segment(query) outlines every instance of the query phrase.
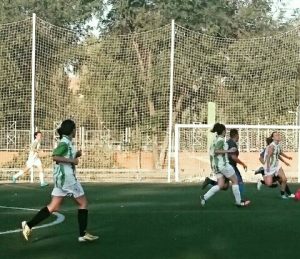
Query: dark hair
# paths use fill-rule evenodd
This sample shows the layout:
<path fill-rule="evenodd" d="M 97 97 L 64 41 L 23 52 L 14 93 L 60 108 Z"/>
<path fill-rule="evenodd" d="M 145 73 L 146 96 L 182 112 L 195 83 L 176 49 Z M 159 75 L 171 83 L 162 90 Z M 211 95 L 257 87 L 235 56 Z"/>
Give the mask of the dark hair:
<path fill-rule="evenodd" d="M 42 134 L 41 131 L 38 131 L 34 132 L 34 139 L 36 139 L 36 137 L 38 134 Z"/>
<path fill-rule="evenodd" d="M 76 125 L 74 121 L 69 119 L 65 120 L 64 120 L 61 125 L 57 130 L 57 133 L 59 134 L 60 140 L 64 134 L 65 135 L 67 136 L 71 134 L 76 127 Z"/>
<path fill-rule="evenodd" d="M 230 138 L 232 138 L 238 135 L 239 134 L 237 129 L 231 129 L 230 132 Z"/>
<path fill-rule="evenodd" d="M 273 137 L 276 132 L 277 134 L 277 131 L 275 131 L 271 133 L 270 137 L 266 138 L 266 144 L 269 145 L 273 142 Z"/>
<path fill-rule="evenodd" d="M 216 133 L 219 135 L 221 135 L 226 129 L 225 125 L 219 123 L 215 123 L 212 130 L 211 131 L 211 132 Z"/>

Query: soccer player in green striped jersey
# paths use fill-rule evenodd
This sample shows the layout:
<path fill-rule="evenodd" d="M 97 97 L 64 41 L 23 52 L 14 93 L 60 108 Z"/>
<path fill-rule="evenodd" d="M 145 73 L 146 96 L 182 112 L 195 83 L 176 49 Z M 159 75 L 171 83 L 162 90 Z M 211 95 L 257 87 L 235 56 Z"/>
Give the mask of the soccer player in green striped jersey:
<path fill-rule="evenodd" d="M 239 207 L 245 207 L 251 202 L 249 201 L 242 202 L 238 184 L 238 180 L 234 170 L 229 163 L 228 157 L 228 153 L 233 153 L 238 150 L 235 148 L 228 149 L 228 145 L 226 141 L 225 142 L 226 128 L 224 124 L 216 123 L 211 131 L 212 132 L 217 134 L 213 142 L 210 152 L 213 158 L 212 162 L 216 172 L 217 172 L 218 185 L 213 186 L 207 193 L 205 193 L 203 197 L 200 197 L 201 201 L 201 205 L 204 206 L 207 200 L 224 187 L 225 182 L 225 178 L 228 178 L 232 183 L 232 191 L 234 195 L 235 200 L 235 204 Z"/>
<path fill-rule="evenodd" d="M 65 197 L 70 196 L 74 198 L 78 206 L 79 242 L 92 241 L 98 239 L 98 236 L 91 235 L 86 231 L 88 218 L 87 201 L 83 188 L 77 179 L 75 167 L 78 163 L 81 155 L 81 151 L 76 151 L 71 139 L 74 138 L 76 133 L 76 124 L 71 120 L 64 120 L 58 130 L 60 137 L 60 141 L 57 147 L 53 151 L 53 160 L 55 163 L 53 176 L 54 182 L 54 188 L 52 192 L 52 200 L 47 206 L 43 208 L 28 222 L 24 221 L 22 223 L 23 235 L 26 240 L 28 240 L 32 232 L 32 228 L 50 216 L 52 212 L 58 211 Z"/>
<path fill-rule="evenodd" d="M 279 162 L 280 158 L 283 157 L 288 159 L 290 160 L 293 158 L 283 153 L 282 149 L 280 145 L 281 138 L 280 133 L 275 131 L 276 132 L 273 132 L 269 138 L 269 142 L 272 142 L 265 148 L 263 163 L 264 161 L 264 181 L 267 186 L 271 186 L 273 182 L 273 176 L 278 176 L 280 184 L 281 196 L 283 198 L 289 197 L 293 198 L 294 194 L 293 196 L 287 186 L 287 179 L 285 174 Z"/>

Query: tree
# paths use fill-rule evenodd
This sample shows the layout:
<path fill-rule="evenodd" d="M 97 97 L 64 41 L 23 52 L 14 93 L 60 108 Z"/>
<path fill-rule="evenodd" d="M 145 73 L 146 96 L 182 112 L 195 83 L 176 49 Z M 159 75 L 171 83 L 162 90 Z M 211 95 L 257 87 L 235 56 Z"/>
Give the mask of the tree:
<path fill-rule="evenodd" d="M 70 29 L 82 33 L 87 32 L 90 28 L 85 24 L 94 17 L 100 16 L 103 14 L 103 0 L 54 0 L 56 1 L 47 0 L 42 1 L 36 0 L 26 0 L 28 1 L 18 0 L 13 1 L 7 0 L 3 0 L 0 9 L 0 22 L 1 24 L 14 22 L 22 20 L 32 16 L 33 12 L 40 18 L 54 25 Z"/>
<path fill-rule="evenodd" d="M 205 1 L 166 1 L 128 0 L 118 1 L 112 0 L 107 3 L 112 7 L 105 18 L 101 19 L 101 23 L 105 30 L 106 34 L 119 34 L 138 33 L 170 24 L 170 19 L 175 19 L 177 23 L 189 29 L 213 36 L 237 39 L 245 37 L 260 36 L 267 32 L 271 34 L 287 28 L 282 15 L 276 20 L 272 13 L 272 7 L 273 1 L 266 0 L 248 1 L 223 1 L 219 0 Z M 219 96 L 227 97 L 234 92 L 233 88 L 227 85 L 220 86 L 220 80 L 227 77 L 231 78 L 234 71 L 226 62 L 225 54 L 233 43 L 235 50 L 240 50 L 235 40 L 228 41 L 224 44 L 205 36 L 176 27 L 174 95 L 173 104 L 174 109 L 172 123 L 191 119 L 191 110 L 199 112 L 197 116 L 200 121 L 205 120 L 205 113 L 202 112 L 208 100 L 215 101 Z M 164 165 L 168 140 L 167 122 L 168 106 L 161 107 L 157 101 L 160 97 L 162 92 L 169 92 L 169 85 L 166 83 L 162 85 L 156 85 L 152 79 L 159 75 L 155 73 L 159 57 L 158 53 L 164 52 L 167 57 L 171 53 L 166 49 L 162 49 L 163 44 L 162 37 L 152 46 L 147 45 L 140 39 L 134 36 L 128 49 L 135 50 L 140 81 L 137 87 L 146 91 L 138 91 L 142 97 L 138 99 L 138 106 L 147 107 L 149 119 L 152 130 L 153 155 L 156 168 Z M 159 114 L 163 114 L 164 120 L 155 119 Z M 126 56 L 126 51 L 124 47 L 122 56 Z M 164 69 L 166 78 L 169 73 Z M 118 96 L 114 101 L 119 104 Z"/>

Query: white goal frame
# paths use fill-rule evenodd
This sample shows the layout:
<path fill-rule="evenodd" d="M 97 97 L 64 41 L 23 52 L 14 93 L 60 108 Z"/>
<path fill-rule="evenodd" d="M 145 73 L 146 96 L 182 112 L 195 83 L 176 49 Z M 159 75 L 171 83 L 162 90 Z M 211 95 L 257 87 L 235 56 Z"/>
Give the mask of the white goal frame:
<path fill-rule="evenodd" d="M 175 124 L 175 128 L 174 129 L 175 133 L 174 140 L 174 162 L 175 182 L 179 182 L 180 180 L 179 156 L 180 144 L 180 129 L 184 128 L 197 129 L 206 129 L 209 131 L 213 126 L 214 125 L 202 124 Z M 297 166 L 297 178 L 298 184 L 300 181 L 300 154 L 299 150 L 300 144 L 300 126 L 277 125 L 239 125 L 229 124 L 224 126 L 229 129 L 235 128 L 238 129 L 259 129 L 280 130 L 288 130 L 286 129 L 294 130 L 298 130 L 298 153 L 297 157 L 298 161 Z"/>

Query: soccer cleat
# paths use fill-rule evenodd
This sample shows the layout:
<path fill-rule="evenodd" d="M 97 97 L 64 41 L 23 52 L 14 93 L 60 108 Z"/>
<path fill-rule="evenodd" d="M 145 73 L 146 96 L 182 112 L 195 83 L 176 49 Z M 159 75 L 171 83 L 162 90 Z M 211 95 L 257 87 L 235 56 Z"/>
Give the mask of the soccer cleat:
<path fill-rule="evenodd" d="M 206 188 L 210 181 L 211 180 L 207 177 L 206 177 L 202 185 L 202 190 Z"/>
<path fill-rule="evenodd" d="M 252 202 L 249 200 L 244 200 L 246 201 L 242 201 L 240 204 L 236 204 L 237 207 L 245 207 L 250 206 L 248 205 Z"/>
<path fill-rule="evenodd" d="M 204 207 L 206 203 L 206 201 L 201 195 L 200 198 L 202 207 Z"/>
<path fill-rule="evenodd" d="M 49 185 L 48 183 L 44 182 L 40 184 L 41 187 L 45 187 Z"/>
<path fill-rule="evenodd" d="M 79 237 L 78 240 L 80 242 L 90 242 L 98 239 L 100 237 L 92 235 L 86 232 L 84 236 Z"/>
<path fill-rule="evenodd" d="M 16 183 L 16 179 L 17 180 L 13 175 L 12 177 L 12 183 Z"/>
<path fill-rule="evenodd" d="M 293 194 L 288 195 L 288 198 L 295 198 L 295 194 L 291 193 Z"/>
<path fill-rule="evenodd" d="M 262 186 L 261 180 L 260 179 L 257 183 L 257 190 L 260 191 Z"/>
<path fill-rule="evenodd" d="M 32 231 L 27 224 L 27 223 L 28 222 L 24 221 L 21 223 L 22 227 L 22 233 L 26 241 L 28 241 L 29 237 L 30 236 Z"/>
<path fill-rule="evenodd" d="M 285 195 L 281 195 L 281 198 L 283 199 L 287 199 L 289 198 Z"/>
<path fill-rule="evenodd" d="M 260 174 L 264 175 L 264 169 L 265 168 L 261 167 L 260 168 L 256 170 L 254 174 L 256 174 L 254 175 Z"/>

